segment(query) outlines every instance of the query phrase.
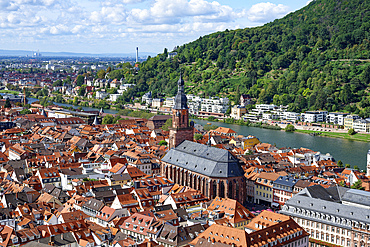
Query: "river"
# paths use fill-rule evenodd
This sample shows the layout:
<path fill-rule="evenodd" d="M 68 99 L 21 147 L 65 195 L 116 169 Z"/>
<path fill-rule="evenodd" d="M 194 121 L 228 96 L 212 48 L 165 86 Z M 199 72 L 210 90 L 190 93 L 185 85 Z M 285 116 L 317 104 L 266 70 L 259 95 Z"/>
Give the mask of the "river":
<path fill-rule="evenodd" d="M 361 170 L 366 170 L 366 163 L 367 153 L 370 148 L 370 143 L 365 142 L 353 141 L 345 139 L 316 136 L 311 136 L 307 134 L 295 133 L 252 127 L 243 126 L 232 124 L 228 124 L 221 122 L 210 122 L 213 124 L 219 126 L 231 128 L 239 134 L 246 136 L 251 135 L 256 136 L 262 142 L 274 144 L 279 148 L 285 147 L 298 148 L 303 147 L 326 154 L 326 153 L 330 153 L 336 161 L 340 160 L 345 164 L 350 164 L 353 168 L 356 164 Z M 104 109 L 104 113 L 116 114 L 117 111 L 109 109 Z M 57 105 L 77 108 L 80 106 L 74 106 L 69 104 L 55 103 Z M 83 110 L 88 111 L 95 111 L 99 109 L 88 107 L 82 107 Z M 193 120 L 197 123 L 204 125 L 210 121 L 202 120 Z M 38 99 L 28 98 L 29 103 L 35 102 Z"/>

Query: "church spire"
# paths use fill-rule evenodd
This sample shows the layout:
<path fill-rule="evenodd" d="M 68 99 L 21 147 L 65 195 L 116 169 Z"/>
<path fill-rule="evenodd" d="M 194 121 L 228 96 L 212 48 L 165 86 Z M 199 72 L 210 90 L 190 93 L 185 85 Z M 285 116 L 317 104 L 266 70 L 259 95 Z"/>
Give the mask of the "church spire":
<path fill-rule="evenodd" d="M 181 71 L 180 73 L 180 77 L 177 83 L 178 85 L 178 90 L 177 94 L 175 98 L 175 104 L 173 108 L 174 109 L 179 109 L 177 110 L 184 109 L 188 109 L 187 102 L 187 98 L 184 91 L 184 81 L 182 78 Z"/>

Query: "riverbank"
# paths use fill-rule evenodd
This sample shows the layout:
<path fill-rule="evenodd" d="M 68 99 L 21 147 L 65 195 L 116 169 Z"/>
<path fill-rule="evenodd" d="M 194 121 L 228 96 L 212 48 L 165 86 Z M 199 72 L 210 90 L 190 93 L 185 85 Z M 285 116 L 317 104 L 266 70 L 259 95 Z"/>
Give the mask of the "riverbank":
<path fill-rule="evenodd" d="M 355 141 L 370 142 L 370 135 L 368 134 L 364 134 L 358 133 L 354 135 L 350 135 L 347 133 L 330 132 L 316 131 L 306 130 L 302 130 L 296 129 L 295 132 L 307 134 L 315 134 L 321 136 L 333 138 L 340 138 Z"/>

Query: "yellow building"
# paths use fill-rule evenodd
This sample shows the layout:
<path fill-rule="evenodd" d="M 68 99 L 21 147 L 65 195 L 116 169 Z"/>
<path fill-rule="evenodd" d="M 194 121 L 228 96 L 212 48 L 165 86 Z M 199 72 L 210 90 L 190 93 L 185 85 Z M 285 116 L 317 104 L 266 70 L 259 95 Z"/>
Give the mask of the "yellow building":
<path fill-rule="evenodd" d="M 244 106 L 236 105 L 231 108 L 231 112 L 230 116 L 235 119 L 241 119 L 241 118 L 246 112 L 246 108 Z"/>
<path fill-rule="evenodd" d="M 277 173 L 269 173 L 263 172 L 259 174 L 258 175 L 258 176 L 255 183 L 254 194 L 254 202 L 258 204 L 264 204 L 270 206 L 271 206 L 273 199 L 273 182 L 281 176 Z"/>
<path fill-rule="evenodd" d="M 112 186 L 117 185 L 121 185 L 119 186 L 130 184 L 132 180 L 129 174 L 125 173 L 121 173 L 123 174 L 117 174 L 111 175 L 111 177 L 107 179 L 109 185 Z"/>
<path fill-rule="evenodd" d="M 349 115 L 345 117 L 344 120 L 344 129 L 348 129 L 346 130 L 353 128 L 353 124 L 354 120 L 355 120 L 359 118 L 359 116 L 355 115 Z"/>
<path fill-rule="evenodd" d="M 257 137 L 250 135 L 246 137 L 240 137 L 240 136 L 233 138 L 229 141 L 229 144 L 232 144 L 243 149 L 244 150 L 249 149 L 253 147 L 257 144 L 261 142 L 259 140 Z"/>

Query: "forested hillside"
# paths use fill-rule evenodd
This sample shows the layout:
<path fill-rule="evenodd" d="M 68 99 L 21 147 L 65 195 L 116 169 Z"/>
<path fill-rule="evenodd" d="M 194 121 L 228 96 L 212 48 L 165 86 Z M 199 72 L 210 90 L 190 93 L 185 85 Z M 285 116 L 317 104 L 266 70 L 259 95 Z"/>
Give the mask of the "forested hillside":
<path fill-rule="evenodd" d="M 141 64 L 139 73 L 131 80 L 137 84 L 136 88 L 126 94 L 122 100 L 128 100 L 150 89 L 155 96 L 173 96 L 177 89 L 176 84 L 179 74 L 179 67 L 182 68 L 187 92 L 207 96 L 227 96 L 237 104 L 240 93 L 248 93 L 260 103 L 289 104 L 290 110 L 297 111 L 324 109 L 331 111 L 341 110 L 358 113 L 362 116 L 369 116 L 370 112 L 369 90 L 370 82 L 370 1 L 358 0 L 317 0 L 300 10 L 260 27 L 235 30 L 228 30 L 211 34 L 177 48 L 178 55 L 172 59 L 167 59 L 167 50 Z"/>

